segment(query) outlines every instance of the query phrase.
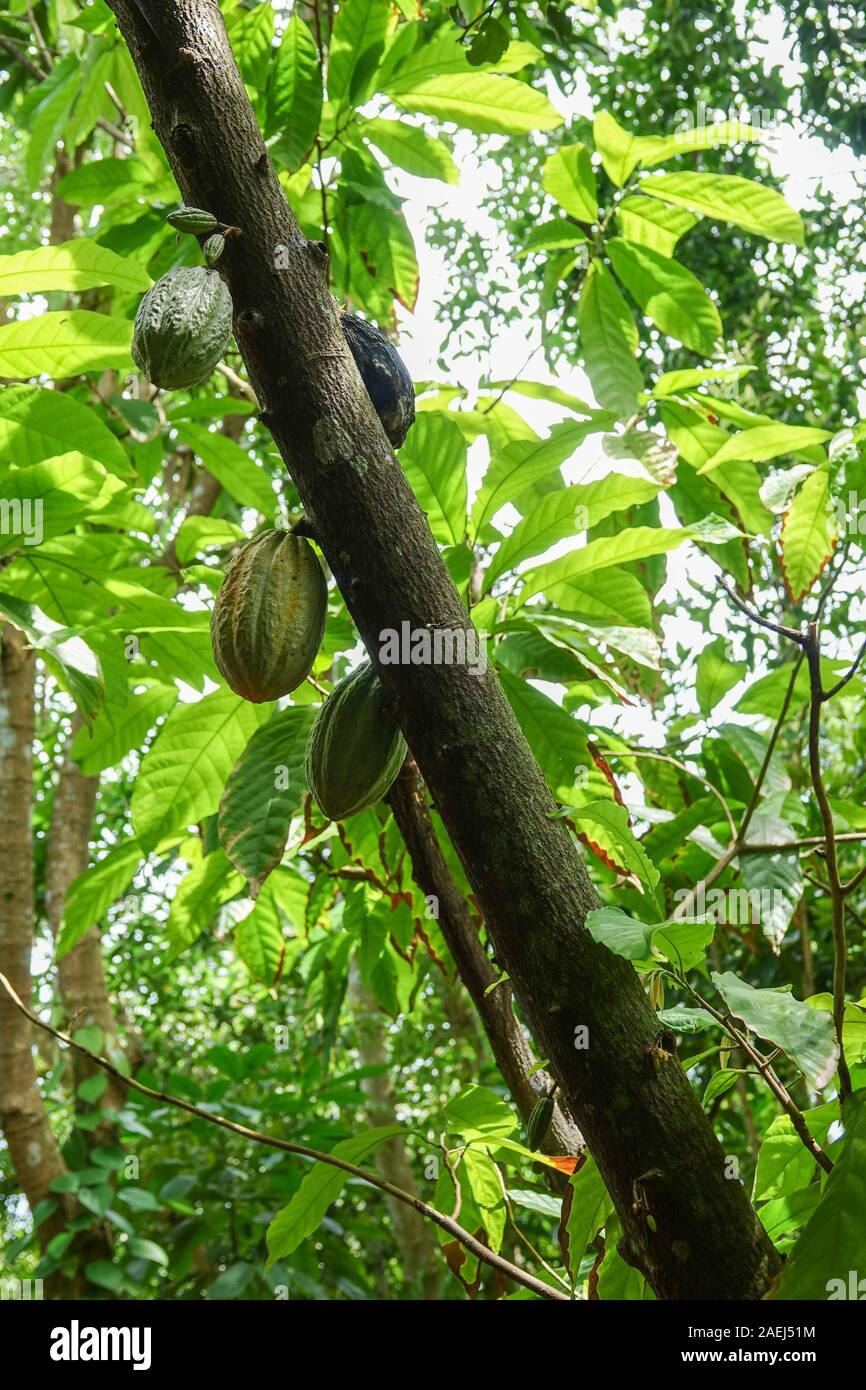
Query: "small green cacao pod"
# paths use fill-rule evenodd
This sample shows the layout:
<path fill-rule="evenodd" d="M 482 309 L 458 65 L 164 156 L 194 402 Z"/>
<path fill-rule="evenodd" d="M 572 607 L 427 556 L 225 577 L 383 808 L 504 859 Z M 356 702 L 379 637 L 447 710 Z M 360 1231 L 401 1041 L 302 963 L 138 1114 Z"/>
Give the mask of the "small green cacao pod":
<path fill-rule="evenodd" d="M 537 1100 L 530 1114 L 526 1129 L 527 1141 L 527 1147 L 534 1152 L 538 1150 L 543 1142 L 553 1117 L 555 1105 L 554 1097 L 550 1095 L 544 1095 Z"/>
<path fill-rule="evenodd" d="M 308 677 L 321 643 L 327 611 L 327 585 L 320 562 L 307 539 L 270 528 L 242 547 L 230 560 L 221 586 L 217 594 L 211 620 L 211 640 L 215 663 L 232 691 L 255 704 L 273 700 L 292 692 Z"/>
<path fill-rule="evenodd" d="M 366 662 L 337 684 L 323 705 L 312 727 L 306 750 L 306 769 L 308 784 L 318 805 L 331 820 L 343 820 L 373 805 L 387 793 L 400 770 L 406 755 L 406 744 L 389 711 L 384 691 L 371 663 Z"/>
<path fill-rule="evenodd" d="M 155 385 L 168 388 L 193 387 L 206 379 L 224 355 L 232 332 L 232 301 L 228 290 L 216 271 L 202 266 L 173 268 L 142 297 L 136 316 L 131 351 L 134 362 Z"/>
<path fill-rule="evenodd" d="M 214 233 L 208 237 L 204 244 L 202 249 L 206 265 L 209 267 L 214 267 L 222 255 L 225 245 L 225 237 L 219 233 Z"/>
<path fill-rule="evenodd" d="M 183 205 L 167 215 L 166 221 L 178 232 L 196 235 L 206 234 L 215 230 L 218 225 L 218 219 L 212 214 L 202 209 Z"/>

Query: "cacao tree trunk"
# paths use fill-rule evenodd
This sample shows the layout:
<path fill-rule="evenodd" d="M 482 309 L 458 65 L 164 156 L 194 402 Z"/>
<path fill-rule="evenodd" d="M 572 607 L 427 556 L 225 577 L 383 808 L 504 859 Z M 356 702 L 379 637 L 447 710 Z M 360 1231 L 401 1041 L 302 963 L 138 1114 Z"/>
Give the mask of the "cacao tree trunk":
<path fill-rule="evenodd" d="M 760 1299 L 779 1267 L 778 1258 L 739 1181 L 728 1177 L 724 1155 L 677 1059 L 655 1068 L 651 1051 L 661 1031 L 632 965 L 595 943 L 583 923 L 597 896 L 493 671 L 478 674 L 462 666 L 379 665 L 377 656 L 384 633 L 402 628 L 472 629 L 419 506 L 381 428 L 342 335 L 337 307 L 328 291 L 320 244 L 308 242 L 286 204 L 240 77 L 218 7 L 209 0 L 109 0 L 143 83 L 154 123 L 185 202 L 207 209 L 242 232 L 228 239 L 220 268 L 233 296 L 235 332 L 254 390 L 344 598 L 394 706 L 395 713 L 460 857 L 522 1010 L 602 1173 L 622 1223 L 622 1255 L 644 1272 L 659 1298 Z"/>

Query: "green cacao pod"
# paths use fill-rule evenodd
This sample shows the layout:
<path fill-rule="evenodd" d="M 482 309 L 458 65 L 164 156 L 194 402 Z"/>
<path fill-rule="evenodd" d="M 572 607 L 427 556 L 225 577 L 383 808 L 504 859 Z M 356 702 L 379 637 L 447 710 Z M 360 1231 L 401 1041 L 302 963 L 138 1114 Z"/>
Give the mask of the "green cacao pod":
<path fill-rule="evenodd" d="M 544 1095 L 537 1100 L 530 1114 L 526 1129 L 527 1147 L 533 1152 L 537 1151 L 543 1142 L 553 1117 L 555 1105 L 554 1097 L 550 1095 Z"/>
<path fill-rule="evenodd" d="M 211 640 L 215 662 L 231 690 L 255 704 L 273 700 L 294 691 L 308 676 L 321 643 L 327 610 L 327 585 L 320 562 L 307 540 L 284 531 L 270 529 L 255 537 L 232 557 L 217 595 L 211 619 Z"/>
<path fill-rule="evenodd" d="M 204 210 L 184 205 L 167 215 L 166 221 L 178 232 L 196 235 L 206 234 L 214 231 L 218 224 L 217 218 L 212 214 Z"/>
<path fill-rule="evenodd" d="M 207 238 L 202 249 L 206 265 L 209 267 L 214 267 L 221 256 L 225 246 L 225 237 L 219 233 L 214 233 Z"/>
<path fill-rule="evenodd" d="M 308 784 L 318 805 L 331 820 L 343 820 L 373 805 L 386 794 L 400 770 L 406 755 L 406 744 L 389 711 L 384 691 L 372 664 L 368 661 L 337 684 L 323 705 L 312 727 L 306 750 L 306 769 Z"/>
<path fill-rule="evenodd" d="M 142 298 L 136 315 L 131 351 L 135 364 L 157 386 L 171 388 L 196 386 L 206 379 L 223 356 L 230 340 L 232 328 L 232 301 L 228 290 L 216 271 L 200 266 L 175 268 L 162 277 Z"/>

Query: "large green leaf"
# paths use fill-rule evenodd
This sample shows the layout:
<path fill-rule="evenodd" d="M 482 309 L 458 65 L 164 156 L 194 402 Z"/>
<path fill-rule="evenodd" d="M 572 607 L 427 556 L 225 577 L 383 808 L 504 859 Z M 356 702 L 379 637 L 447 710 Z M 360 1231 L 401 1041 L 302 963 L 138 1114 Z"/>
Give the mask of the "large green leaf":
<path fill-rule="evenodd" d="M 268 1227 L 267 1236 L 269 1263 L 293 1254 L 305 1239 L 318 1228 L 331 1205 L 339 1196 L 348 1177 L 346 1172 L 319 1161 L 306 1176 L 289 1204 L 281 1210 Z M 337 1144 L 332 1151 L 334 1156 L 359 1165 L 384 1142 L 393 1137 L 409 1132 L 398 1124 L 368 1131 Z"/>
<path fill-rule="evenodd" d="M 37 651 L 51 673 L 71 696 L 85 719 L 92 719 L 96 714 L 102 701 L 104 684 L 99 662 L 93 652 L 75 632 L 61 627 L 37 607 L 11 595 L 0 592 L 0 614 L 26 634 L 30 648 Z"/>
<path fill-rule="evenodd" d="M 0 257 L 0 294 L 11 295 L 42 293 L 53 291 L 78 291 L 110 284 L 129 293 L 143 292 L 151 287 L 151 276 L 136 260 L 121 256 L 92 240 L 78 238 L 56 245 L 45 246 Z"/>
<path fill-rule="evenodd" d="M 131 465 L 124 449 L 96 412 L 67 394 L 27 384 L 0 389 L 0 451 L 4 460 L 21 469 L 73 450 L 98 462 L 108 471 L 123 477 L 132 476 Z"/>
<path fill-rule="evenodd" d="M 99 714 L 91 726 L 83 726 L 77 731 L 70 754 L 80 765 L 83 776 L 94 776 L 108 768 L 118 766 L 127 753 L 141 746 L 158 719 L 169 713 L 177 702 L 178 692 L 175 686 L 148 681 L 140 693 L 125 692 L 122 701 L 106 700 Z"/>
<path fill-rule="evenodd" d="M 550 594 L 558 585 L 571 582 L 580 576 L 591 575 L 607 566 L 622 565 L 665 553 L 690 539 L 705 538 L 709 544 L 719 540 L 724 532 L 716 534 L 693 526 L 674 529 L 657 527 L 639 527 L 619 532 L 616 536 L 596 538 L 580 548 L 547 563 L 523 576 L 524 583 L 519 598 L 521 604 L 541 591 Z"/>
<path fill-rule="evenodd" d="M 748 1029 L 782 1049 L 797 1063 L 812 1088 L 818 1090 L 827 1085 L 835 1073 L 838 1060 L 838 1049 L 831 1014 L 810 1007 L 787 992 L 754 988 L 729 971 L 722 974 L 713 972 L 712 979 L 732 1014 L 741 1019 Z"/>
<path fill-rule="evenodd" d="M 298 168 L 313 144 L 318 130 L 323 100 L 321 73 L 315 41 L 308 27 L 297 15 L 293 14 L 285 27 L 278 51 L 271 61 L 271 75 L 268 88 L 266 134 L 280 133 L 280 151 L 289 171 Z"/>
<path fill-rule="evenodd" d="M 143 759 L 131 800 L 131 818 L 136 833 L 144 848 L 152 849 L 166 834 L 201 820 L 217 810 L 225 781 L 254 730 L 272 716 L 271 706 L 254 706 L 222 688 L 193 703 L 178 706 L 167 719 L 156 740 Z"/>
<path fill-rule="evenodd" d="M 624 198 L 617 208 L 617 216 L 623 235 L 628 241 L 646 246 L 660 255 L 672 256 L 680 238 L 700 220 L 698 216 L 682 208 L 669 206 L 637 195 Z"/>
<path fill-rule="evenodd" d="M 544 165 L 543 186 L 567 213 L 581 221 L 592 222 L 597 218 L 598 210 L 595 183 L 589 151 L 581 142 L 568 146 L 562 147 L 548 158 Z"/>
<path fill-rule="evenodd" d="M 263 885 L 257 897 L 253 910 L 236 923 L 234 934 L 234 943 L 239 957 L 255 979 L 272 988 L 279 979 L 285 962 L 286 946 L 279 902 L 273 891 L 270 880 Z"/>
<path fill-rule="evenodd" d="M 43 540 L 65 533 L 86 517 L 99 512 L 121 486 L 119 480 L 107 474 L 100 464 L 74 451 L 28 467 L 11 469 L 0 466 L 0 488 L 2 492 L 0 539 L 0 552 L 41 544 Z"/>
<path fill-rule="evenodd" d="M 56 186 L 56 193 L 65 201 L 73 205 L 109 205 L 116 202 L 129 201 L 146 193 L 154 182 L 150 168 L 144 161 L 133 157 L 123 158 L 108 157 L 100 159 L 90 159 L 61 179 Z"/>
<path fill-rule="evenodd" d="M 697 662 L 696 675 L 696 694 L 700 711 L 707 715 L 746 674 L 747 670 L 745 663 L 733 662 L 727 654 L 727 645 L 723 637 L 717 637 L 702 649 Z"/>
<path fill-rule="evenodd" d="M 590 267 L 579 299 L 578 321 L 585 366 L 599 404 L 623 419 L 636 410 L 638 392 L 643 388 L 643 378 L 635 359 L 638 343 L 637 329 L 629 307 L 608 270 L 597 260 Z"/>
<path fill-rule="evenodd" d="M 109 368 L 131 367 L 130 346 L 132 335 L 132 322 L 92 311 L 76 309 L 46 313 L 36 317 L 10 322 L 0 328 L 0 375 L 22 379 L 46 374 L 56 378 Z"/>
<path fill-rule="evenodd" d="M 56 947 L 56 958 L 60 958 L 73 948 L 92 926 L 99 924 L 108 908 L 118 901 L 126 891 L 144 857 L 137 840 L 128 838 L 119 841 L 99 860 L 74 879 L 67 892 L 64 906 L 63 923 Z"/>
<path fill-rule="evenodd" d="M 405 121 L 388 120 L 380 117 L 371 117 L 364 121 L 362 129 L 366 137 L 379 148 L 390 162 L 416 176 L 438 179 L 450 184 L 458 184 L 459 174 L 450 151 L 442 140 L 428 135 L 419 127 L 410 125 Z"/>
<path fill-rule="evenodd" d="M 286 844 L 291 818 L 298 809 L 305 786 L 304 754 L 315 711 L 313 706 L 291 707 L 279 712 L 253 734 L 227 780 L 220 804 L 219 833 L 221 843 L 232 864 L 247 878 L 254 898 L 270 872 L 279 862 Z"/>
<path fill-rule="evenodd" d="M 863 1272 L 866 1267 L 866 1226 L 862 1220 L 866 1200 L 866 1091 L 860 1090 L 850 1097 L 843 1110 L 845 1137 L 820 1201 L 786 1263 L 780 1287 L 774 1296 L 778 1300 L 863 1300 Z"/>
<path fill-rule="evenodd" d="M 357 102 L 373 77 L 384 50 L 385 39 L 391 24 L 391 8 L 386 0 L 345 0 L 337 11 L 328 52 L 327 84 L 329 101 L 333 104 L 336 113 Z"/>
<path fill-rule="evenodd" d="M 399 453 L 400 460 L 420 504 L 425 511 L 434 537 L 444 544 L 462 544 L 466 531 L 467 489 L 466 466 L 466 442 L 458 426 L 444 413 L 421 412 Z"/>
<path fill-rule="evenodd" d="M 650 177 L 639 184 L 641 193 L 690 210 L 699 214 L 723 221 L 769 239 L 801 245 L 805 239 L 801 217 L 776 190 L 735 175 L 683 172 Z"/>
<path fill-rule="evenodd" d="M 485 589 L 489 589 L 500 575 L 514 569 L 530 557 L 538 555 L 563 538 L 594 526 L 614 512 L 641 505 L 657 495 L 658 485 L 646 479 L 634 478 L 618 473 L 588 484 L 578 484 L 550 494 L 534 505 L 503 541 L 495 553 L 485 574 Z"/>
<path fill-rule="evenodd" d="M 192 865 L 175 891 L 167 924 L 169 962 L 173 961 L 196 940 L 199 935 L 209 927 L 222 904 L 234 898 L 244 883 L 241 875 L 235 872 L 221 848 L 203 856 L 200 840 L 193 839 L 182 846 L 183 858 Z"/>
<path fill-rule="evenodd" d="M 828 468 L 819 468 L 809 475 L 796 493 L 784 516 L 780 538 L 782 565 L 787 590 L 792 602 L 799 603 L 811 589 L 833 553 L 838 535 L 838 523 L 830 503 Z"/>
<path fill-rule="evenodd" d="M 363 265 L 375 282 L 377 291 L 394 297 L 410 311 L 414 309 L 418 292 L 419 272 L 412 236 L 403 213 L 390 210 L 367 202 L 351 207 L 350 229 L 353 252 L 360 256 Z"/>
<path fill-rule="evenodd" d="M 561 481 L 559 470 L 589 434 L 608 428 L 615 418 L 608 412 L 591 412 L 592 418 L 587 421 L 567 421 L 556 424 L 546 438 L 531 437 L 514 439 L 493 453 L 472 511 L 472 520 L 476 536 L 486 520 L 493 517 L 506 503 L 515 501 L 539 480 L 547 478 Z"/>
<path fill-rule="evenodd" d="M 728 438 L 700 469 L 701 474 L 711 472 L 731 460 L 742 460 L 756 462 L 768 461 L 785 454 L 798 453 L 802 450 L 829 440 L 833 432 L 815 427 L 788 425 L 781 422 L 745 429 Z"/>
<path fill-rule="evenodd" d="M 697 278 L 688 269 L 677 262 L 646 247 L 633 244 L 621 238 L 612 238 L 606 246 L 617 274 L 638 304 L 662 331 L 690 348 L 707 356 L 712 353 L 723 330 L 718 310 Z"/>
<path fill-rule="evenodd" d="M 472 69 L 467 75 L 430 77 L 390 94 L 397 105 L 406 110 L 429 115 L 445 121 L 452 121 L 475 133 L 521 134 L 533 131 L 554 129 L 562 124 L 562 118 L 544 94 L 525 84 L 506 76 L 496 76 Z"/>

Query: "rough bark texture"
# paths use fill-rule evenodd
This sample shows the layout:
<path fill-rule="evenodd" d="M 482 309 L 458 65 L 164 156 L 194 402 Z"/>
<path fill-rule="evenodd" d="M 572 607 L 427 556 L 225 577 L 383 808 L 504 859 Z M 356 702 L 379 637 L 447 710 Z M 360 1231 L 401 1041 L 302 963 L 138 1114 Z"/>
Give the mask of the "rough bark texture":
<path fill-rule="evenodd" d="M 403 731 L 463 863 L 501 960 L 510 975 L 522 1011 L 603 1174 L 623 1226 L 623 1255 L 643 1270 L 660 1298 L 737 1299 L 761 1297 L 778 1267 L 778 1259 L 739 1182 L 726 1179 L 723 1153 L 676 1058 L 655 1067 L 650 1051 L 661 1032 L 632 966 L 593 941 L 583 919 L 599 902 L 565 826 L 551 815 L 554 804 L 492 669 L 477 675 L 464 666 L 388 665 L 379 670 Z M 219 10 L 210 0 L 110 0 L 144 85 L 154 124 L 186 201 L 243 230 L 228 241 L 220 267 L 234 299 L 236 337 L 258 398 L 365 645 L 375 662 L 383 632 L 402 625 L 459 630 L 471 626 L 421 510 L 387 442 L 341 332 L 338 310 L 327 289 L 321 247 L 306 240 L 286 205 L 234 61 Z M 588 1028 L 589 1047 L 575 1047 L 575 1028 Z"/>
<path fill-rule="evenodd" d="M 436 1299 L 444 1263 L 433 1226 L 405 1203 L 386 1197 L 407 1281 L 419 1280 L 424 1299 Z M 349 986 L 356 1013 L 359 1055 L 363 1066 L 377 1068 L 391 1064 L 384 1038 L 382 1017 L 375 999 L 363 983 L 353 962 Z M 382 1177 L 404 1191 L 419 1195 L 415 1175 L 403 1138 L 398 1135 L 376 1150 L 376 1163 Z M 371 1128 L 398 1124 L 394 1090 L 388 1070 L 365 1079 L 361 1084 L 368 1100 L 368 1115 Z"/>
<path fill-rule="evenodd" d="M 99 781 L 98 777 L 85 777 L 77 763 L 68 756 L 63 761 L 54 797 L 45 864 L 46 906 L 50 926 L 55 939 L 59 933 L 68 889 L 72 881 L 88 867 L 88 851 Z M 80 1027 L 94 1026 L 101 1030 L 104 1042 L 99 1050 L 110 1056 L 117 1050 L 115 1023 L 106 987 L 100 933 L 95 926 L 59 961 L 58 970 L 61 995 L 71 1032 Z M 104 1073 L 84 1055 L 72 1051 L 73 1076 L 76 1086 L 91 1076 Z M 107 1086 L 100 1099 L 101 1108 L 120 1109 L 124 1102 L 124 1089 L 116 1078 L 109 1077 Z M 94 1143 L 105 1142 L 101 1127 L 92 1133 Z M 73 721 L 73 735 L 82 720 L 77 716 Z"/>
<path fill-rule="evenodd" d="M 7 624 L 0 633 L 0 882 L 0 968 L 28 1007 L 32 1000 L 31 957 L 34 937 L 33 858 L 31 834 L 35 656 L 26 650 L 23 636 Z M 48 1121 L 34 1066 L 32 1027 L 4 992 L 0 990 L 0 1121 L 18 1184 L 32 1210 L 50 1195 L 50 1184 L 66 1169 Z M 56 1212 L 38 1228 L 41 1245 L 64 1228 L 67 1213 L 62 1200 Z"/>
<path fill-rule="evenodd" d="M 528 1075 L 537 1062 L 514 1012 L 510 982 L 496 983 L 498 976 L 480 940 L 465 899 L 449 871 L 438 842 L 417 766 L 409 759 L 387 797 L 409 853 L 415 881 L 425 895 L 434 895 L 438 901 L 438 923 L 462 982 L 471 997 L 499 1069 L 522 1118 L 526 1121 L 540 1096 L 550 1089 L 552 1078 L 545 1070 Z M 585 1147 L 575 1122 L 557 1104 L 548 1134 L 541 1147 L 547 1154 L 576 1155 Z"/>

